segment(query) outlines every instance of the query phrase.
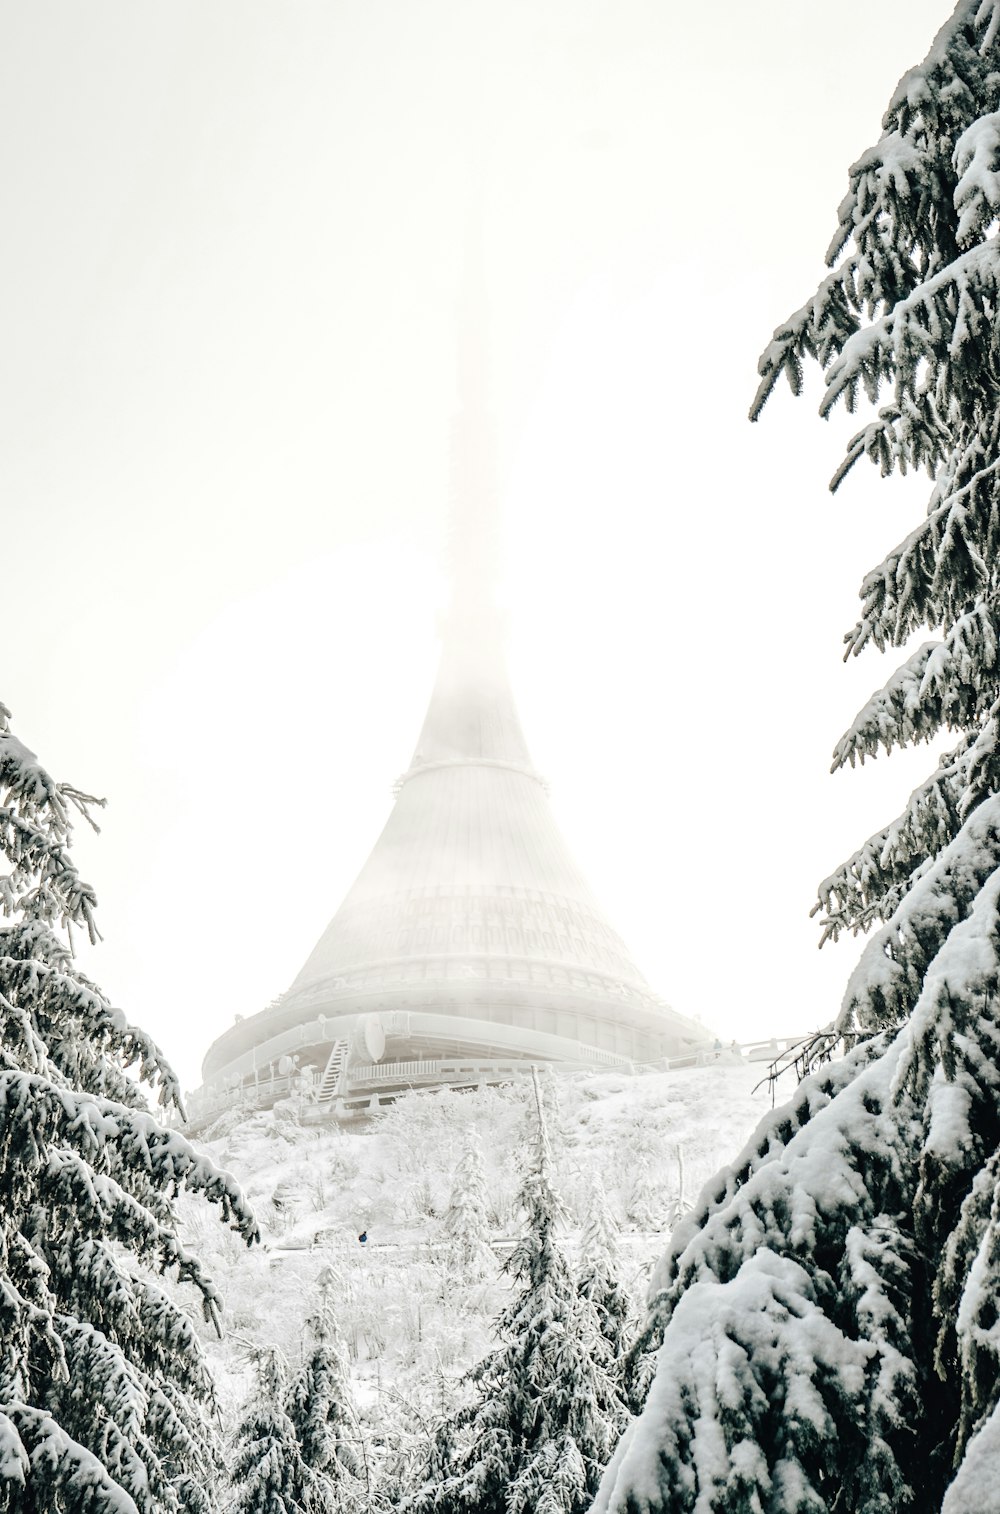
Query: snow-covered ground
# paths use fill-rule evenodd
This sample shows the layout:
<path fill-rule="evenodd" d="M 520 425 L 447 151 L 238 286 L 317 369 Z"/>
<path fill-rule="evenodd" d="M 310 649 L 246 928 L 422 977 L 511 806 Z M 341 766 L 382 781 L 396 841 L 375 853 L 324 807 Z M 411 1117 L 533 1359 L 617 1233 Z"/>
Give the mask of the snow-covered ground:
<path fill-rule="evenodd" d="M 289 1105 L 246 1118 L 225 1116 L 199 1142 L 244 1185 L 258 1213 L 263 1244 L 249 1251 L 198 1205 L 184 1208 L 187 1231 L 224 1295 L 226 1333 L 221 1343 L 205 1338 L 218 1375 L 224 1408 L 232 1411 L 246 1389 L 249 1347 L 278 1344 L 293 1362 L 299 1360 L 321 1268 L 335 1268 L 338 1326 L 346 1342 L 357 1401 L 377 1421 L 425 1417 L 449 1405 L 456 1379 L 491 1347 L 491 1326 L 507 1285 L 501 1262 L 519 1223 L 516 1195 L 535 1114 L 530 1082 L 501 1088 L 412 1093 L 360 1126 L 303 1126 Z M 639 1299 L 676 1216 L 721 1165 L 734 1156 L 771 1102 L 762 1064 L 733 1063 L 639 1077 L 610 1073 L 543 1080 L 559 1189 L 567 1207 L 567 1244 L 572 1250 L 595 1172 L 600 1175 L 619 1225 L 625 1280 Z M 463 1286 L 446 1265 L 442 1226 L 454 1171 L 472 1133 L 479 1138 L 489 1190 L 496 1274 Z"/>

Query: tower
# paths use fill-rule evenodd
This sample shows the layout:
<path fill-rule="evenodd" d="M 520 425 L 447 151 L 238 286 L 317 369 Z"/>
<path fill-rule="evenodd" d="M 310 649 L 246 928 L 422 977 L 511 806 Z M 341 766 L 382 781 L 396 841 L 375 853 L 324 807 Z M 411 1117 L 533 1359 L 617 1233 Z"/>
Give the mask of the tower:
<path fill-rule="evenodd" d="M 340 1115 L 408 1087 L 499 1081 L 534 1063 L 629 1067 L 696 1052 L 709 1039 L 702 1027 L 674 1013 L 653 994 L 599 907 L 558 830 L 543 782 L 532 764 L 507 677 L 502 619 L 495 593 L 499 516 L 493 439 L 479 322 L 483 306 L 478 259 L 467 256 L 459 357 L 459 407 L 452 433 L 452 589 L 436 682 L 409 767 L 396 784 L 394 807 L 365 865 L 285 995 L 268 1009 L 233 1026 L 214 1042 L 203 1061 L 204 1085 L 191 1106 L 196 1118 L 228 1101 L 237 1089 L 263 1103 L 304 1082 L 317 1109 Z"/>

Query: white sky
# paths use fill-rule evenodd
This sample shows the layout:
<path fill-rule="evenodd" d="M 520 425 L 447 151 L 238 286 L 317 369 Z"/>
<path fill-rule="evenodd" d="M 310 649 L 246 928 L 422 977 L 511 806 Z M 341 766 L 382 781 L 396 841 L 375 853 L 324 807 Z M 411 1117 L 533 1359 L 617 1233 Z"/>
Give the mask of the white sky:
<path fill-rule="evenodd" d="M 802 1031 L 831 1018 L 859 946 L 815 951 L 814 884 L 890 818 L 933 760 L 927 750 L 829 778 L 833 741 L 895 661 L 839 661 L 861 577 L 917 520 L 928 483 L 886 484 L 861 464 L 835 501 L 825 492 L 853 419 L 816 420 L 815 403 L 777 395 L 757 428 L 746 423 L 758 354 L 774 326 L 814 290 L 851 160 L 874 139 L 894 82 L 923 55 L 949 10 L 943 0 L 842 0 L 835 12 L 804 0 L 501 0 L 176 0 L 157 5 L 124 0 L 0 0 L 0 330 L 0 475 L 6 507 L 3 697 L 22 737 L 57 775 L 109 798 L 101 838 L 80 837 L 81 865 L 97 888 L 104 942 L 84 963 L 128 1014 L 156 1034 L 191 1087 L 210 1039 L 287 987 L 367 856 L 413 748 L 434 672 L 454 388 L 455 323 L 470 140 L 487 142 L 483 197 L 495 397 L 508 528 L 512 674 L 527 736 L 570 844 L 646 976 L 677 1007 L 736 1037 Z"/>

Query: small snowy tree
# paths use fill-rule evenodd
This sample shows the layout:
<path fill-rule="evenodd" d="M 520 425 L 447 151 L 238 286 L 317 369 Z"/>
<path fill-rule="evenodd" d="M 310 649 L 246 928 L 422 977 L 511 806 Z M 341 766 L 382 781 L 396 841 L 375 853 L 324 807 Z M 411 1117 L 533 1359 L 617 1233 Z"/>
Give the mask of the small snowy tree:
<path fill-rule="evenodd" d="M 592 1498 L 601 1469 L 626 1415 L 602 1360 L 606 1351 L 594 1310 L 579 1292 L 557 1235 L 563 1208 L 552 1184 L 550 1154 L 540 1091 L 535 1077 L 537 1132 L 534 1154 L 521 1191 L 525 1230 L 506 1265 L 517 1291 L 496 1325 L 503 1345 L 470 1373 L 468 1406 L 439 1429 L 421 1488 L 402 1507 L 416 1514 L 579 1514 Z"/>
<path fill-rule="evenodd" d="M 828 261 L 835 266 L 814 297 L 779 329 L 763 357 L 755 416 L 783 371 L 797 393 L 806 356 L 825 369 L 824 413 L 863 394 L 878 409 L 851 441 L 832 486 L 864 455 L 886 472 L 924 466 L 934 480 L 926 516 L 862 583 L 862 617 L 847 637 L 848 654 L 903 645 L 920 626 L 941 633 L 907 658 L 835 747 L 835 768 L 949 730 L 952 748 L 894 821 L 865 843 L 819 889 L 826 936 L 877 927 L 852 976 L 825 1049 L 839 1040 L 848 1054 L 805 1079 L 792 1103 L 766 1120 L 733 1168 L 724 1172 L 676 1234 L 657 1276 L 647 1338 L 663 1337 L 657 1373 L 642 1417 L 618 1450 L 595 1507 L 603 1511 L 837 1511 L 878 1514 L 909 1508 L 958 1514 L 1000 1511 L 1000 923 L 1000 251 L 1000 2 L 962 0 L 921 66 L 903 77 L 890 103 L 881 140 L 855 164 Z"/>
<path fill-rule="evenodd" d="M 357 1449 L 357 1422 L 344 1360 L 334 1324 L 332 1295 L 337 1279 L 332 1268 L 325 1267 L 318 1280 L 319 1298 L 317 1310 L 307 1323 L 316 1343 L 295 1375 L 285 1404 L 305 1465 L 318 1477 L 314 1504 L 323 1510 L 356 1509 L 361 1500 L 355 1480 L 363 1471 Z"/>
<path fill-rule="evenodd" d="M 273 1346 L 259 1353 L 255 1365 L 255 1387 L 236 1432 L 231 1474 L 234 1493 L 232 1507 L 236 1514 L 328 1514 L 336 1505 L 324 1502 L 325 1488 L 304 1461 L 295 1424 L 286 1406 L 289 1395 L 287 1369 L 281 1353 Z"/>
<path fill-rule="evenodd" d="M 447 1238 L 447 1259 L 455 1270 L 465 1277 L 480 1277 L 495 1269 L 496 1260 L 489 1243 L 489 1199 L 481 1152 L 475 1134 L 470 1132 L 464 1153 L 456 1169 L 448 1205 L 442 1224 Z"/>
<path fill-rule="evenodd" d="M 621 1265 L 618 1244 L 618 1226 L 610 1210 L 602 1181 L 596 1173 L 592 1180 L 585 1222 L 581 1232 L 578 1277 L 578 1290 L 595 1310 L 601 1334 L 607 1346 L 608 1365 L 613 1368 L 621 1357 L 634 1326 L 634 1311 L 631 1298 L 621 1279 Z"/>
<path fill-rule="evenodd" d="M 0 1407 L 0 1507 L 74 1514 L 166 1514 L 207 1509 L 217 1453 L 204 1411 L 212 1404 L 211 1381 L 190 1319 L 156 1283 L 157 1274 L 170 1274 L 199 1291 L 207 1319 L 218 1321 L 219 1299 L 199 1263 L 179 1239 L 172 1200 L 182 1187 L 206 1195 L 249 1242 L 257 1234 L 253 1218 L 233 1180 L 148 1113 L 141 1083 L 158 1086 L 160 1102 L 181 1108 L 176 1079 L 151 1039 L 130 1024 L 79 971 L 58 929 L 77 927 L 95 937 L 93 891 L 81 880 L 69 852 L 74 811 L 88 819 L 93 800 L 51 777 L 9 729 L 9 712 L 0 705 L 0 849 L 7 867 L 0 879 L 0 908 L 9 923 L 0 928 Z"/>
<path fill-rule="evenodd" d="M 651 1153 L 645 1152 L 639 1156 L 633 1177 L 628 1189 L 625 1205 L 626 1217 L 632 1226 L 640 1231 L 655 1232 L 663 1224 L 668 1212 L 668 1204 L 662 1172 L 653 1165 L 654 1159 Z"/>

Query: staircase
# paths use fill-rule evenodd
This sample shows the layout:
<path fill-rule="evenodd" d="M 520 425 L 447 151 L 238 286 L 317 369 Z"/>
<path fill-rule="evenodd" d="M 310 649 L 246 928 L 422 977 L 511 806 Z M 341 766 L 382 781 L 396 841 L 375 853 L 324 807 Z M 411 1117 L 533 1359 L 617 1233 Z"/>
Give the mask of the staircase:
<path fill-rule="evenodd" d="M 347 1063 L 348 1043 L 346 1039 L 336 1041 L 333 1045 L 317 1092 L 317 1102 L 322 1106 L 332 1103 L 341 1092 L 345 1079 Z"/>

